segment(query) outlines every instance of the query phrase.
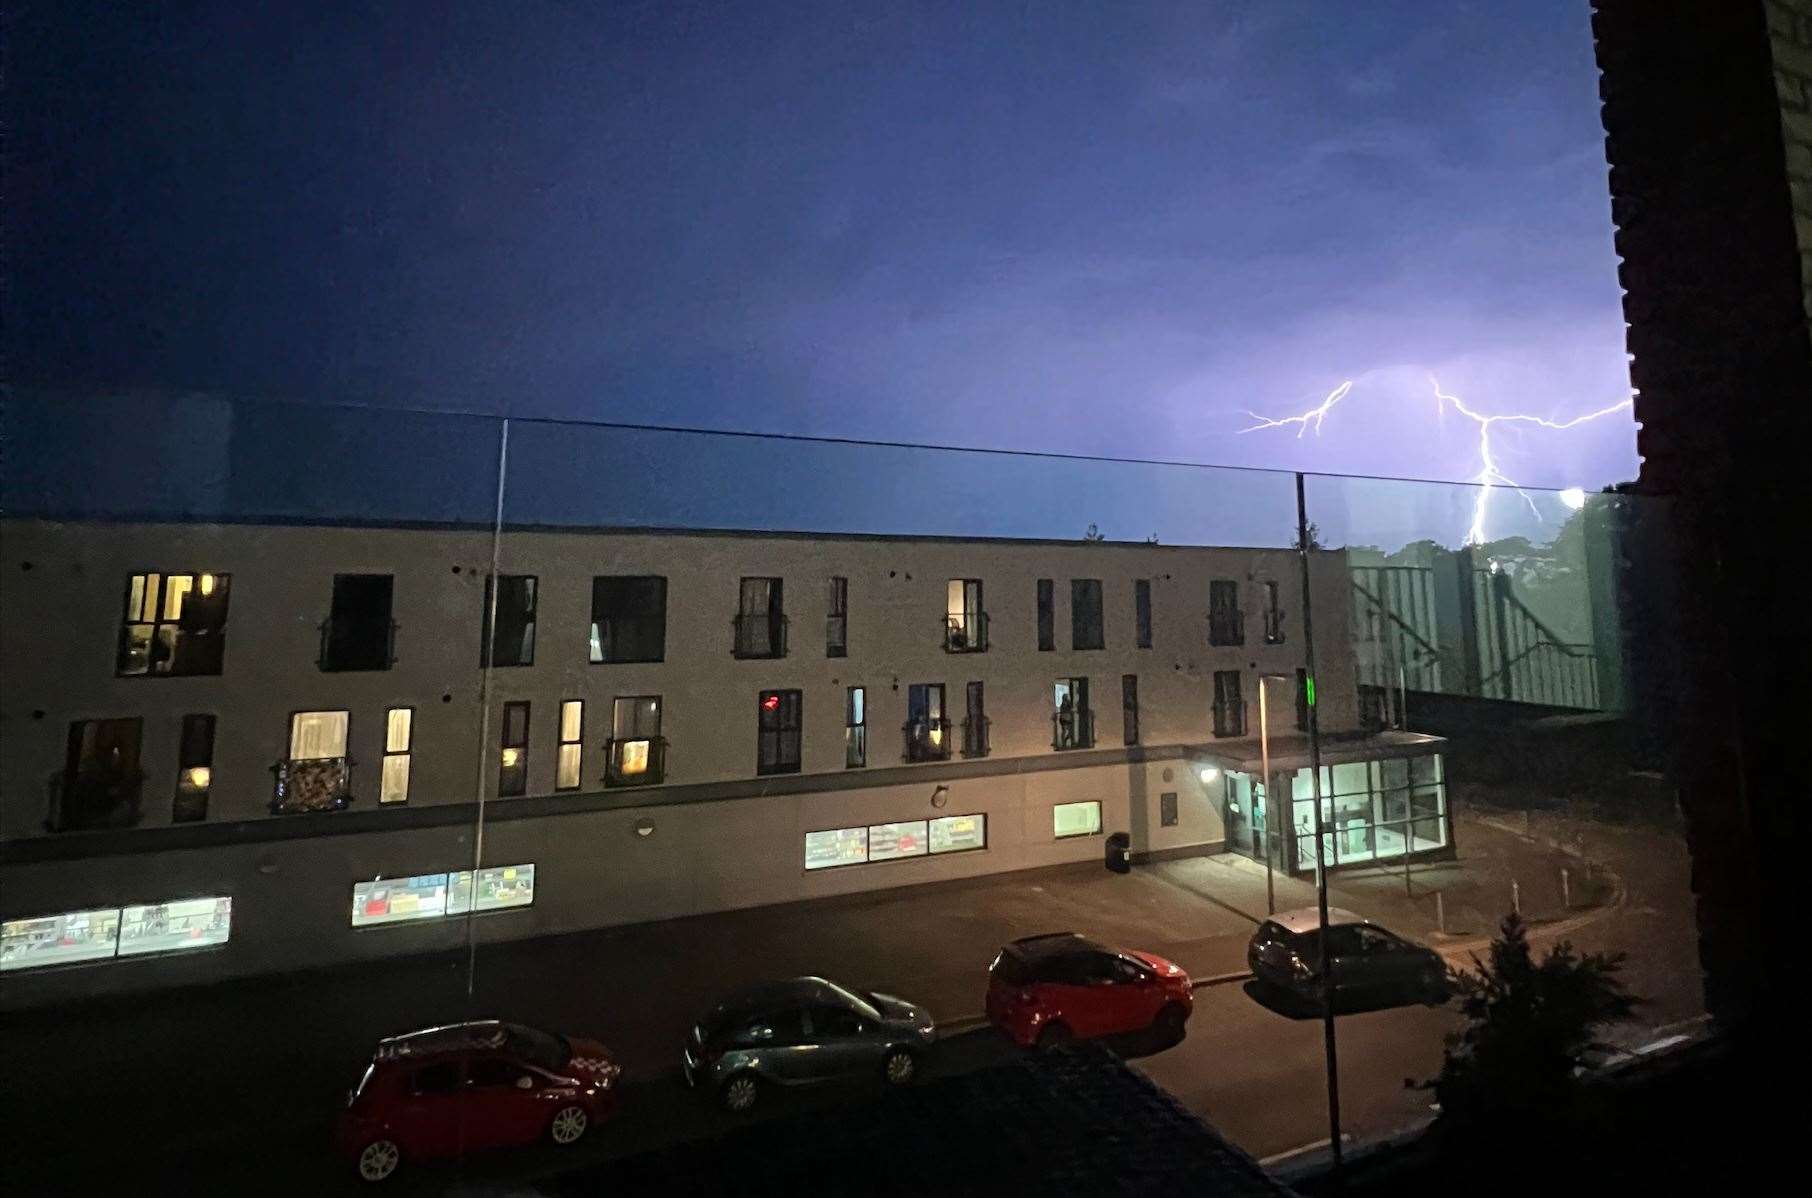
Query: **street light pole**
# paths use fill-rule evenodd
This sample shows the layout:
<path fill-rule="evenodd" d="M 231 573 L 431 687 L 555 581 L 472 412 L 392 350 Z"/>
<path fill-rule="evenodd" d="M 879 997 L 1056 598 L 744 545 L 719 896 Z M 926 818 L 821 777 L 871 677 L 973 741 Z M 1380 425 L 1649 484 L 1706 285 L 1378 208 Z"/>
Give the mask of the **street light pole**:
<path fill-rule="evenodd" d="M 1328 907 L 1326 857 L 1322 812 L 1315 647 L 1311 617 L 1310 548 L 1303 473 L 1295 474 L 1298 523 L 1298 540 L 1307 677 L 1307 724 L 1310 763 L 1319 924 L 1318 966 L 1323 1010 L 1324 1046 L 1332 1166 L 1337 1179 L 1343 1166 L 1333 985 L 1328 950 Z"/>
<path fill-rule="evenodd" d="M 1271 793 L 1272 783 L 1268 743 L 1268 726 L 1267 683 L 1274 679 L 1283 679 L 1283 675 L 1261 674 L 1258 679 L 1260 714 L 1262 782 L 1265 808 L 1264 839 L 1267 891 L 1267 914 L 1275 914 L 1274 869 L 1272 839 L 1277 810 Z"/>

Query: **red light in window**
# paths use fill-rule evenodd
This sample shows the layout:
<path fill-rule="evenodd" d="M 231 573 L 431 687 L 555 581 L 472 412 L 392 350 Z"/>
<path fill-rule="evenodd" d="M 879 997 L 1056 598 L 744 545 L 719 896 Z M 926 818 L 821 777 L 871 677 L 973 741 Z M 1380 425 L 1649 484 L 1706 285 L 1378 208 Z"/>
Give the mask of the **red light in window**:
<path fill-rule="evenodd" d="M 764 709 L 768 711 L 772 711 L 777 710 L 780 705 L 780 696 L 771 694 L 762 699 L 761 704 Z"/>

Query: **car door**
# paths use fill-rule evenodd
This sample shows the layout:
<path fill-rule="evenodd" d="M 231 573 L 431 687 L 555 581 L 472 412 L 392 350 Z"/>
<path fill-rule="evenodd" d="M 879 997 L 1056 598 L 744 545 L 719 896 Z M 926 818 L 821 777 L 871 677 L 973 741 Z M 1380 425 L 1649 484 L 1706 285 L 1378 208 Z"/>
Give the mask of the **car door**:
<path fill-rule="evenodd" d="M 808 1014 L 817 1056 L 817 1070 L 820 1077 L 844 1076 L 877 1070 L 885 1041 L 880 1028 L 852 1009 L 842 1005 L 821 1004 L 811 1008 Z"/>
<path fill-rule="evenodd" d="M 1131 1013 L 1137 997 L 1136 989 L 1127 984 L 1121 973 L 1121 962 L 1116 954 L 1089 953 L 1083 960 L 1084 999 L 1080 1005 L 1086 1010 L 1086 1031 L 1081 1026 L 1075 1029 L 1078 1035 L 1097 1036 L 1122 1031 L 1136 1025 L 1136 1017 Z"/>
<path fill-rule="evenodd" d="M 1041 1004 L 1047 1008 L 1049 1021 L 1062 1022 L 1076 1038 L 1094 1035 L 1101 1022 L 1097 1013 L 1098 998 L 1091 980 L 1095 974 L 1091 962 L 1094 953 L 1071 953 L 1041 962 L 1039 966 Z"/>
<path fill-rule="evenodd" d="M 1326 934 L 1326 958 L 1336 996 L 1347 997 L 1366 989 L 1368 974 L 1367 963 L 1362 954 L 1356 926 L 1341 925 L 1328 928 Z"/>
<path fill-rule="evenodd" d="M 539 1080 L 532 1070 L 505 1056 L 487 1055 L 473 1058 L 468 1069 L 466 1084 L 468 1099 L 467 1122 L 467 1144 L 473 1148 L 491 1148 L 531 1143 L 540 1136 L 543 1100 L 539 1093 Z M 526 1088 L 520 1084 L 526 1077 L 530 1083 Z"/>
<path fill-rule="evenodd" d="M 1368 926 L 1359 929 L 1371 987 L 1377 993 L 1396 997 L 1412 992 L 1417 985 L 1427 965 L 1426 957 L 1420 948 L 1380 928 Z"/>
<path fill-rule="evenodd" d="M 1155 975 L 1149 968 L 1123 956 L 1116 956 L 1113 961 L 1112 968 L 1115 976 L 1116 1006 L 1120 1030 L 1130 1030 L 1148 1027 L 1156 1017 L 1165 997 Z"/>
<path fill-rule="evenodd" d="M 464 1096 L 461 1086 L 460 1062 L 454 1060 L 443 1060 L 420 1066 L 402 1081 L 396 1105 L 387 1118 L 393 1133 L 406 1157 L 428 1159 L 452 1156 L 461 1150 L 461 1112 Z"/>
<path fill-rule="evenodd" d="M 764 1077 L 781 1084 L 791 1085 L 814 1080 L 816 1055 L 804 1009 L 800 1007 L 773 1008 L 746 1021 L 738 1039 L 751 1063 Z"/>

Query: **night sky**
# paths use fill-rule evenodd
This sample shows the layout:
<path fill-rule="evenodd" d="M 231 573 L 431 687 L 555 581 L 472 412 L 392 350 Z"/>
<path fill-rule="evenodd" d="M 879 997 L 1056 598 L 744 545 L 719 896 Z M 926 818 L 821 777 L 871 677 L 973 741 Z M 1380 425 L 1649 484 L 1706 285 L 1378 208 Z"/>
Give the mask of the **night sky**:
<path fill-rule="evenodd" d="M 1568 417 L 1628 395 L 1587 4 L 1582 0 L 1503 3 L 883 4 L 844 0 L 825 5 L 631 4 L 397 4 L 33 5 L 9 17 L 5 354 L 8 379 L 65 388 L 140 387 L 1203 461 L 1458 480 L 1478 470 L 1476 427 L 1437 408 L 1427 374 L 1480 410 Z M 1503 468 L 1521 482 L 1592 486 L 1634 476 L 1633 425 L 1622 413 L 1568 433 L 1503 438 Z M 1283 431 L 1238 435 L 1248 408 L 1273 416 L 1312 406 L 1344 378 L 1358 382 L 1315 439 Z"/>

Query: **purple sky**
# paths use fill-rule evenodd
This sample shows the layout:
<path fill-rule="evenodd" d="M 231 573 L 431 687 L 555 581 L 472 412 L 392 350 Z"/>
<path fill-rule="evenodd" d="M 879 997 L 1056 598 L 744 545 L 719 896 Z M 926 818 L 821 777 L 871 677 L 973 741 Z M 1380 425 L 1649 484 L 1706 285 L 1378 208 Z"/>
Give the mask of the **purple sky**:
<path fill-rule="evenodd" d="M 525 413 L 1442 478 L 1476 473 L 1477 428 L 1451 412 L 1439 420 L 1428 373 L 1479 411 L 1567 418 L 1629 393 L 1585 0 L 1504 3 L 880 4 L 843 0 L 823 5 L 469 4 L 429 21 L 415 5 L 217 5 L 196 13 L 35 5 L 12 19 L 6 353 L 11 377 L 56 385 L 139 384 L 326 400 L 343 397 Z M 1622 414 L 1567 433 L 1504 434 L 1500 466 L 1520 482 L 1590 486 L 1634 476 L 1633 424 Z M 1278 431 L 1239 436 L 1247 408 L 1275 416 L 1313 406 L 1343 378 L 1357 382 L 1315 439 Z"/>

